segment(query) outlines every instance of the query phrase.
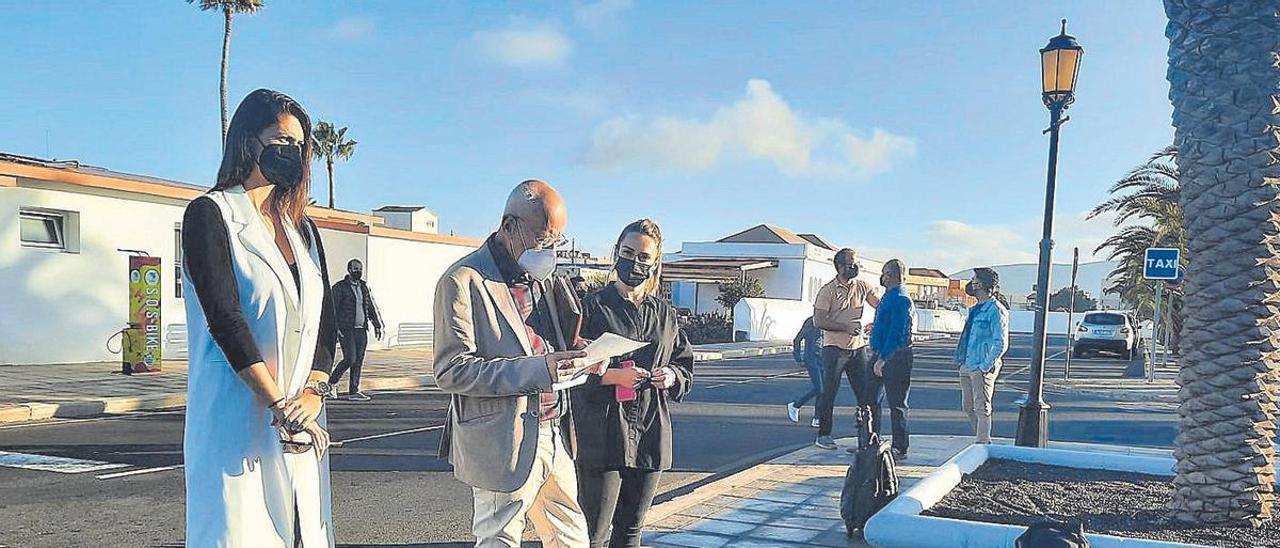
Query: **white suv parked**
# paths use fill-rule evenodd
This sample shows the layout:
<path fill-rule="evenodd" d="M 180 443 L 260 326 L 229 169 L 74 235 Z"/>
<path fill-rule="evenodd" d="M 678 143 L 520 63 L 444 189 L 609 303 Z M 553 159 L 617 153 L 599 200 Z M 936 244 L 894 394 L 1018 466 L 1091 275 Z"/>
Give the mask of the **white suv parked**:
<path fill-rule="evenodd" d="M 1074 334 L 1073 358 L 1082 358 L 1094 353 L 1103 351 L 1116 353 L 1131 361 L 1141 350 L 1142 339 L 1137 324 L 1129 314 L 1121 311 L 1092 311 L 1085 313 Z"/>

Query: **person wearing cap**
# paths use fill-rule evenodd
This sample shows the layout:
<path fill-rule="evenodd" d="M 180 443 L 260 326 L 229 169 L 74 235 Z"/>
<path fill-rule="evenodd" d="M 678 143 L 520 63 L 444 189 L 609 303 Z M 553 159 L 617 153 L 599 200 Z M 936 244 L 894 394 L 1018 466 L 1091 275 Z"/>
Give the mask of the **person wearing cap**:
<path fill-rule="evenodd" d="M 834 402 L 839 389 L 841 375 L 846 376 L 860 406 L 872 406 L 872 416 L 879 416 L 878 395 L 869 393 L 869 355 L 867 338 L 864 333 L 862 320 L 865 303 L 878 308 L 880 301 L 870 284 L 857 278 L 860 271 L 855 251 L 845 247 L 835 254 L 833 260 L 838 275 L 820 289 L 815 299 L 813 319 L 814 325 L 822 330 L 823 350 L 823 390 L 817 404 L 819 430 L 815 445 L 823 449 L 834 450 L 837 446 L 831 437 Z"/>
<path fill-rule="evenodd" d="M 955 353 L 955 362 L 959 368 L 962 398 L 962 407 L 968 416 L 976 436 L 976 443 L 988 445 L 991 441 L 993 395 L 1003 356 L 1008 348 L 1009 326 L 1009 316 L 1007 308 L 997 299 L 999 284 L 998 274 L 990 268 L 977 268 L 965 289 L 967 294 L 977 298 L 978 303 L 971 307 Z"/>

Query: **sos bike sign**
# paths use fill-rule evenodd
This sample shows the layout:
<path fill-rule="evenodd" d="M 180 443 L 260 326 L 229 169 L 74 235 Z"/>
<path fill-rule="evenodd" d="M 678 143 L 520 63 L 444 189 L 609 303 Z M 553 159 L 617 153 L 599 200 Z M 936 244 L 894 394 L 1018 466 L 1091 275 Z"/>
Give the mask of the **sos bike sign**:
<path fill-rule="evenodd" d="M 161 332 L 161 266 L 159 257 L 139 256 L 129 256 L 129 317 L 124 336 L 122 370 L 126 374 L 159 372 L 161 368 L 162 353 Z"/>

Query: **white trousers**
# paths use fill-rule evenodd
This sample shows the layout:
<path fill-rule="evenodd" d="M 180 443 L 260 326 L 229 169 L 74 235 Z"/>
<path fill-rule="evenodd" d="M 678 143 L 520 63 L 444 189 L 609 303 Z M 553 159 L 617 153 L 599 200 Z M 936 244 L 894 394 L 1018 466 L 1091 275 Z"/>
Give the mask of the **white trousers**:
<path fill-rule="evenodd" d="M 992 402 L 998 372 L 994 368 L 991 372 L 973 371 L 960 371 L 962 402 L 962 408 L 967 414 L 974 429 L 977 443 L 990 443 L 992 426 Z"/>
<path fill-rule="evenodd" d="M 520 548 L 527 516 L 545 548 L 588 548 L 589 541 L 585 517 L 578 501 L 578 489 L 574 463 L 564 447 L 558 428 L 551 423 L 543 423 L 539 429 L 536 459 L 528 479 L 516 491 L 508 493 L 473 488 L 474 505 L 473 528 L 477 548 Z"/>

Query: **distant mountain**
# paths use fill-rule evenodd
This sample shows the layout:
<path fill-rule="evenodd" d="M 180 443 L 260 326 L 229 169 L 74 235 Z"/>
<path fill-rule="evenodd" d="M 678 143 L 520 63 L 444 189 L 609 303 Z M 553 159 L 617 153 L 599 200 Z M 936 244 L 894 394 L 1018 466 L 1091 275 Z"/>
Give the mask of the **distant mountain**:
<path fill-rule="evenodd" d="M 1038 271 L 1038 264 L 995 265 L 991 267 L 999 274 L 1002 291 L 1014 301 L 1020 301 L 1031 292 L 1036 282 Z M 1080 263 L 1077 278 L 1077 286 L 1092 297 L 1099 298 L 1108 276 L 1119 264 L 1115 261 Z M 1059 289 L 1070 286 L 1071 276 L 1071 264 L 1054 264 L 1051 269 L 1050 278 L 1051 293 Z M 973 269 L 967 269 L 950 275 L 952 279 L 966 280 L 972 277 Z M 1108 297 L 1108 303 L 1115 303 L 1115 297 Z"/>

